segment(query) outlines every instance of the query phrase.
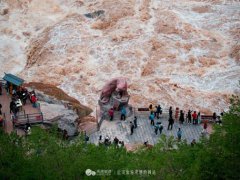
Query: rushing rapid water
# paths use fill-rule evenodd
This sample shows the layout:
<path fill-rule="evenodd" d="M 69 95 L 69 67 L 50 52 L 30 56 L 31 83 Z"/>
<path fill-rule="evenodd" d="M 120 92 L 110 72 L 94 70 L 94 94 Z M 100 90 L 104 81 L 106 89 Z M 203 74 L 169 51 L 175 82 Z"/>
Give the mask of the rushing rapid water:
<path fill-rule="evenodd" d="M 181 1 L 173 0 L 128 0 L 118 1 L 113 0 L 97 1 L 93 0 L 89 1 L 70 1 L 54 0 L 50 2 L 46 0 L 40 1 L 34 0 L 15 3 L 6 0 L 6 2 L 1 2 L 1 11 L 5 8 L 9 9 L 8 14 L 0 16 L 1 31 L 0 36 L 0 76 L 4 71 L 18 74 L 28 81 L 40 81 L 55 84 L 82 103 L 95 109 L 101 88 L 109 79 L 122 76 L 128 79 L 131 98 L 130 102 L 135 106 L 147 106 L 150 102 L 159 103 L 167 107 L 171 105 L 187 109 L 192 108 L 204 111 L 220 111 L 227 108 L 229 95 L 237 90 L 240 77 L 239 58 L 230 56 L 234 46 L 239 44 L 240 12 L 240 3 L 236 1 L 223 1 L 219 0 L 209 1 L 185 0 Z M 104 15 L 93 18 L 87 18 L 84 14 L 104 9 Z"/>

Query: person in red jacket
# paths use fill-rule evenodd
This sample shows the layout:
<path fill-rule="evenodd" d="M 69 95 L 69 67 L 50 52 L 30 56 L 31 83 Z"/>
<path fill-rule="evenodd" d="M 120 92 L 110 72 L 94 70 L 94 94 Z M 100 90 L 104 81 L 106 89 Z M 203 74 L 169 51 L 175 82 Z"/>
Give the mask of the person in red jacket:
<path fill-rule="evenodd" d="M 33 103 L 33 107 L 36 108 L 37 106 L 36 101 L 37 103 L 37 99 L 35 95 L 32 95 L 31 98 L 31 102 Z"/>
<path fill-rule="evenodd" d="M 194 113 L 192 115 L 193 120 L 193 124 L 197 124 L 197 114 L 195 110 Z"/>
<path fill-rule="evenodd" d="M 110 109 L 109 109 L 108 113 L 110 117 L 110 121 L 112 121 L 114 116 L 114 109 L 112 108 Z"/>

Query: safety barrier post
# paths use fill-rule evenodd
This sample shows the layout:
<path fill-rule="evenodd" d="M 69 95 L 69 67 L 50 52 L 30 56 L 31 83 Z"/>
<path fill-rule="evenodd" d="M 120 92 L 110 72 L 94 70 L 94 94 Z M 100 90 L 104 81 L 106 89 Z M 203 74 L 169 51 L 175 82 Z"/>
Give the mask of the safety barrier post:
<path fill-rule="evenodd" d="M 29 123 L 29 115 L 27 113 L 27 123 Z"/>
<path fill-rule="evenodd" d="M 41 111 L 42 122 L 43 124 L 43 113 Z"/>

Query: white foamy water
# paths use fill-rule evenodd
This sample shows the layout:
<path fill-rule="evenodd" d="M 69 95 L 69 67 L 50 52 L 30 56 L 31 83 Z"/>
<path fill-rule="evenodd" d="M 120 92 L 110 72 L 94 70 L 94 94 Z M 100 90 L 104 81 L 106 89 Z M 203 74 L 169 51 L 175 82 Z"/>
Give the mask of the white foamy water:
<path fill-rule="evenodd" d="M 68 1 L 54 0 L 49 3 L 45 0 L 41 1 L 34 0 L 30 2 L 11 4 L 6 1 L 4 7 L 9 7 L 9 13 L 0 17 L 0 52 L 1 73 L 5 71 L 18 74 L 28 81 L 37 81 L 55 84 L 70 95 L 76 98 L 82 103 L 95 109 L 101 89 L 106 82 L 112 78 L 125 76 L 129 83 L 130 102 L 135 106 L 147 106 L 149 102 L 160 103 L 166 106 L 175 106 L 215 111 L 220 111 L 228 107 L 228 96 L 237 90 L 240 77 L 240 67 L 236 58 L 230 57 L 233 48 L 238 42 L 240 23 L 240 3 L 236 1 L 227 2 L 221 1 L 212 2 L 208 1 L 185 0 L 181 1 L 171 0 L 145 0 L 117 1 L 113 0 L 105 1 Z M 87 18 L 83 14 L 96 11 L 97 10 L 104 10 L 104 15 L 93 19 Z M 28 67 L 24 69 L 29 51 L 35 52 L 28 59 L 29 63 Z"/>

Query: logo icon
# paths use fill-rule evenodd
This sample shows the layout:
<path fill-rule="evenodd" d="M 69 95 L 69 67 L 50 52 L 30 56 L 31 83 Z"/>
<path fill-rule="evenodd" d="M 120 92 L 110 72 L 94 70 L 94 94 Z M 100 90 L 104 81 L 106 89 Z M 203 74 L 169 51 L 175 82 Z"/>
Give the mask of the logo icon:
<path fill-rule="evenodd" d="M 85 174 L 88 176 L 92 176 L 90 175 L 95 176 L 96 174 L 96 172 L 91 170 L 92 169 L 86 169 Z"/>

